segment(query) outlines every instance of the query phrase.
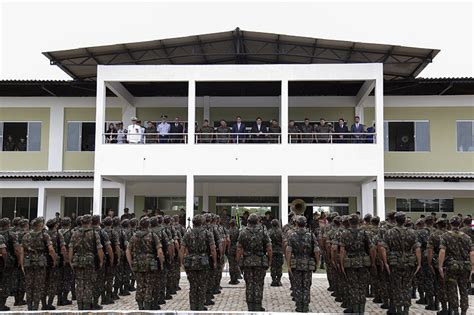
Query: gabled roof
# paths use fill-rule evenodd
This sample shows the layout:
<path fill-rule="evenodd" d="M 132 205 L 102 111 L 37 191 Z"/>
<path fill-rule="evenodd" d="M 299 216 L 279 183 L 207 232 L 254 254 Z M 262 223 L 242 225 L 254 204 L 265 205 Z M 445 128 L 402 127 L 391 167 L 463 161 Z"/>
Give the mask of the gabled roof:
<path fill-rule="evenodd" d="M 81 80 L 95 80 L 97 73 L 97 65 L 135 65 L 188 64 L 300 64 L 325 63 L 384 63 L 384 76 L 386 80 L 415 78 L 437 54 L 440 50 L 390 45 L 322 39 L 261 32 L 244 31 L 237 28 L 232 31 L 140 42 L 90 47 L 48 52 L 43 53 L 50 61 L 51 65 L 57 65 L 74 79 Z"/>

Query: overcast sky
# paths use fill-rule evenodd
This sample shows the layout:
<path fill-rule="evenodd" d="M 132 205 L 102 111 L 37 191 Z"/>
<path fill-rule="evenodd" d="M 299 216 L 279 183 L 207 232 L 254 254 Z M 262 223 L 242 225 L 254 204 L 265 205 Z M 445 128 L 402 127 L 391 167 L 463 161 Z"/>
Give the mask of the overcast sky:
<path fill-rule="evenodd" d="M 348 3 L 324 2 L 255 2 L 161 2 L 119 1 L 89 2 L 71 1 L 51 2 L 37 1 L 29 2 L 0 0 L 0 79 L 69 79 L 68 75 L 55 66 L 50 66 L 47 58 L 41 52 L 91 46 L 151 40 L 232 30 L 239 27 L 243 30 L 268 32 L 311 37 L 441 49 L 441 51 L 429 66 L 418 77 L 473 77 L 473 36 L 473 3 L 448 1 L 435 3 L 424 2 L 352 2 Z"/>

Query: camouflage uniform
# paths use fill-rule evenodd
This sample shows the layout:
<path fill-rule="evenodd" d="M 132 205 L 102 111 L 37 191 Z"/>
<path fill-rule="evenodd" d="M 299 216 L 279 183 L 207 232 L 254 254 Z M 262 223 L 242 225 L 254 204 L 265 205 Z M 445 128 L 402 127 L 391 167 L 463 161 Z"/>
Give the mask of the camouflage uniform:
<path fill-rule="evenodd" d="M 58 265 L 59 271 L 60 284 L 58 302 L 58 306 L 65 305 L 69 305 L 73 302 L 67 299 L 69 294 L 74 286 L 74 281 L 73 272 L 69 263 L 63 264 Z M 72 235 L 71 221 L 70 218 L 63 218 L 62 225 L 64 227 L 59 230 L 59 233 L 63 236 L 66 249 L 66 254 L 69 249 L 69 245 Z"/>
<path fill-rule="evenodd" d="M 114 276 L 117 266 L 121 261 L 122 258 L 118 256 L 117 250 L 120 253 L 119 236 L 116 231 L 111 227 L 111 223 L 112 223 L 110 218 L 104 218 L 104 224 L 105 226 L 103 231 L 107 234 L 111 246 L 114 253 L 113 261 L 113 265 L 110 264 L 110 257 L 106 256 L 104 269 L 104 290 L 103 295 L 101 299 L 102 304 L 113 304 L 114 302 L 112 297 Z"/>
<path fill-rule="evenodd" d="M 310 290 L 312 282 L 312 272 L 316 270 L 316 263 L 314 255 L 320 251 L 317 243 L 316 236 L 303 227 L 299 227 L 289 238 L 288 241 L 287 252 L 291 254 L 290 264 L 291 266 L 291 272 L 294 278 L 294 294 L 297 312 L 309 312 L 310 294 Z M 304 219 L 304 223 L 306 221 L 305 217 L 297 218 L 298 222 Z"/>
<path fill-rule="evenodd" d="M 153 294 L 153 280 L 156 278 L 149 274 L 160 271 L 160 263 L 157 258 L 158 250 L 161 250 L 161 241 L 157 234 L 150 232 L 149 228 L 149 221 L 148 217 L 145 217 L 140 220 L 140 229 L 133 235 L 128 244 L 127 251 L 127 255 L 130 254 L 131 260 L 131 268 L 135 275 L 137 283 L 137 289 L 135 298 L 138 304 L 139 310 L 152 310 Z"/>
<path fill-rule="evenodd" d="M 381 256 L 381 252 L 380 250 L 383 245 L 383 241 L 388 230 L 394 227 L 394 224 L 389 222 L 384 221 L 380 225 L 376 238 L 376 242 L 378 247 L 378 260 L 380 263 L 378 277 L 379 282 L 380 286 L 380 296 L 383 303 L 381 307 L 385 309 L 389 309 L 389 300 L 391 301 L 392 290 L 388 284 L 390 283 L 390 278 L 388 273 L 383 264 Z"/>
<path fill-rule="evenodd" d="M 213 230 L 215 234 L 215 238 L 218 239 L 217 243 L 220 244 L 217 248 L 217 264 L 215 272 L 213 274 L 213 294 L 221 294 L 221 288 L 220 284 L 223 270 L 225 253 L 224 254 L 225 248 L 224 250 L 225 242 L 225 236 L 223 227 L 218 223 L 220 216 L 215 216 L 215 221 Z"/>
<path fill-rule="evenodd" d="M 422 254 L 422 269 L 417 273 L 416 278 L 416 284 L 420 295 L 420 299 L 415 302 L 418 304 L 428 304 L 430 301 L 432 306 L 433 303 L 432 298 L 434 295 L 434 291 L 432 275 L 430 268 L 429 270 L 426 254 L 427 246 L 429 237 L 431 232 L 428 228 L 424 227 L 424 221 L 418 219 L 417 224 L 418 227 L 415 231 L 417 237 L 417 241 L 420 243 L 420 247 Z"/>
<path fill-rule="evenodd" d="M 26 297 L 28 309 L 33 311 L 39 309 L 39 302 L 46 294 L 46 284 L 47 260 L 48 254 L 47 247 L 53 246 L 49 234 L 44 230 L 32 230 L 23 236 L 22 245 L 24 253 L 24 265 L 26 285 Z M 32 225 L 39 224 L 42 219 L 37 217 L 32 223 Z"/>
<path fill-rule="evenodd" d="M 47 232 L 50 237 L 53 248 L 58 258 L 56 265 L 54 267 L 52 260 L 50 256 L 48 256 L 48 264 L 46 282 L 47 291 L 46 294 L 48 299 L 47 302 L 47 307 L 44 309 L 54 310 L 53 301 L 56 294 L 59 296 L 60 282 L 60 273 L 59 266 L 64 264 L 64 257 L 61 255 L 65 248 L 65 241 L 63 235 L 55 228 L 58 223 L 56 219 L 52 219 L 47 221 L 48 230 Z"/>
<path fill-rule="evenodd" d="M 14 305 L 17 306 L 26 305 L 26 301 L 24 300 L 25 294 L 25 279 L 24 274 L 18 267 L 17 285 L 17 289 L 15 297 L 15 301 Z M 17 231 L 18 243 L 21 244 L 22 242 L 23 237 L 29 230 L 29 223 L 28 219 L 22 219 L 19 224 L 18 233 Z"/>
<path fill-rule="evenodd" d="M 178 215 L 176 215 L 172 218 L 174 219 L 174 223 L 173 227 L 179 232 L 179 237 L 178 242 L 180 245 L 182 241 L 182 237 L 185 235 L 186 231 L 186 227 L 185 226 L 180 224 L 179 221 L 180 220 Z M 179 255 L 177 255 L 176 262 L 176 268 L 174 282 L 174 286 L 176 291 L 181 290 L 181 287 L 180 289 L 179 284 L 181 273 L 181 268 L 179 259 Z"/>
<path fill-rule="evenodd" d="M 432 251 L 433 258 L 432 259 L 432 266 L 435 272 L 434 279 L 435 305 L 437 308 L 438 304 L 438 300 L 441 304 L 443 312 L 447 312 L 447 304 L 446 287 L 445 283 L 442 279 L 438 269 L 438 259 L 441 241 L 441 235 L 446 232 L 446 227 L 441 229 L 435 229 L 430 235 L 427 246 L 427 249 Z M 446 219 L 441 219 L 437 221 L 443 220 L 445 226 L 446 224 Z"/>
<path fill-rule="evenodd" d="M 83 226 L 74 231 L 69 247 L 73 251 L 72 264 L 75 276 L 78 310 L 88 310 L 92 309 L 96 276 L 95 268 L 96 268 L 95 260 L 96 252 L 102 251 L 102 247 L 99 234 L 91 228 L 83 225 Z M 82 216 L 82 222 L 86 224 L 90 219 L 89 215 Z"/>
<path fill-rule="evenodd" d="M 206 279 L 208 276 L 211 262 L 209 258 L 211 250 L 215 245 L 213 235 L 206 229 L 199 224 L 199 225 L 190 230 L 184 235 L 182 243 L 183 248 L 187 251 L 187 254 L 184 258 L 184 265 L 188 280 L 190 284 L 189 298 L 190 304 L 190 310 L 207 310 L 204 305 L 206 301 L 207 282 Z M 199 215 L 193 221 L 198 220 L 202 220 Z"/>
<path fill-rule="evenodd" d="M 271 273 L 272 281 L 271 286 L 282 286 L 281 282 L 282 272 L 282 268 L 284 260 L 283 251 L 283 232 L 281 228 L 280 229 L 280 224 L 278 220 L 273 220 L 271 225 L 273 226 L 267 231 L 271 240 L 272 246 L 272 256 Z M 276 221 L 274 225 L 273 223 L 274 221 Z"/>
<path fill-rule="evenodd" d="M 163 265 L 163 269 L 159 272 L 158 279 L 154 287 L 154 294 L 155 299 L 154 304 L 165 304 L 166 290 L 166 284 L 168 268 L 168 264 L 170 260 L 169 253 L 174 245 L 170 235 L 167 232 L 164 225 L 162 224 L 163 219 L 160 215 L 156 219 L 156 226 L 154 226 L 154 222 L 155 218 L 152 218 L 152 232 L 158 235 L 161 239 L 162 249 L 165 256 L 165 260 Z"/>
<path fill-rule="evenodd" d="M 246 303 L 247 301 L 249 311 L 264 311 L 262 304 L 264 279 L 268 265 L 268 258 L 265 253 L 269 245 L 271 249 L 271 241 L 263 226 L 251 223 L 251 218 L 255 214 L 250 214 L 248 224 L 241 232 L 238 239 L 238 248 L 243 249 L 242 265 L 242 269 L 246 286 Z"/>
<path fill-rule="evenodd" d="M 409 308 L 411 304 L 411 280 L 417 264 L 415 252 L 420 246 L 414 231 L 403 226 L 397 223 L 397 226 L 387 230 L 384 236 L 382 245 L 386 248 L 387 254 L 387 258 L 391 271 L 390 275 L 391 301 L 391 307 L 394 307 L 397 314 L 408 314 Z M 396 217 L 405 216 L 401 211 L 395 214 Z"/>
<path fill-rule="evenodd" d="M 240 273 L 241 274 L 239 266 L 236 260 L 237 242 L 240 233 L 238 227 L 234 225 L 233 226 L 231 225 L 228 232 L 230 241 L 230 245 L 228 254 L 227 256 L 229 264 L 229 268 L 230 280 L 229 284 L 238 284 L 239 282 L 238 277 L 239 279 Z"/>
<path fill-rule="evenodd" d="M 348 308 L 355 313 L 365 313 L 366 292 L 369 281 L 369 267 L 371 266 L 370 251 L 376 248 L 365 229 L 357 227 L 359 217 L 354 213 L 350 218 L 350 227 L 342 232 L 341 239 L 341 250 L 345 253 L 341 257 L 342 263 L 347 279 L 347 291 L 344 293 L 348 295 Z"/>
<path fill-rule="evenodd" d="M 5 306 L 6 301 L 12 290 L 14 284 L 15 278 L 15 269 L 18 269 L 18 265 L 17 261 L 16 250 L 18 250 L 20 246 L 18 242 L 17 234 L 10 229 L 10 221 L 8 218 L 0 219 L 0 236 L 4 236 L 3 237 L 5 241 L 6 247 L 8 253 L 3 272 L 3 280 L 0 284 L 0 311 L 7 311 L 10 309 Z"/>
<path fill-rule="evenodd" d="M 173 256 L 168 262 L 167 266 L 165 295 L 165 299 L 172 299 L 172 295 L 176 293 L 174 286 L 175 285 L 174 280 L 175 275 L 177 266 L 176 265 L 176 261 L 178 258 L 178 252 L 179 251 L 175 250 Z M 165 216 L 163 220 L 165 229 L 170 237 L 172 241 L 172 245 L 176 250 L 176 244 L 179 238 L 176 231 L 171 224 L 171 220 L 170 216 Z"/>
<path fill-rule="evenodd" d="M 460 230 L 469 236 L 470 236 L 472 242 L 474 243 L 474 229 L 471 227 L 472 219 L 468 217 L 465 217 L 464 221 L 464 225 Z M 473 275 L 470 280 L 470 290 L 469 288 L 470 293 L 468 294 L 473 295 L 474 295 L 474 286 L 473 288 L 474 280 L 474 275 Z"/>
<path fill-rule="evenodd" d="M 104 253 L 104 263 L 101 268 L 96 258 L 96 266 L 95 270 L 96 276 L 96 284 L 94 288 L 95 289 L 94 293 L 93 308 L 99 310 L 103 308 L 98 303 L 99 298 L 102 296 L 103 301 L 104 300 L 105 284 L 105 275 L 106 271 L 110 266 L 110 260 L 109 253 L 111 242 L 107 232 L 104 231 L 101 227 L 97 225 L 97 226 L 93 225 L 93 230 L 98 233 L 100 240 Z M 97 216 L 97 220 L 100 221 L 100 217 Z M 95 214 L 92 220 L 94 221 Z"/>
<path fill-rule="evenodd" d="M 469 283 L 469 276 L 472 269 L 470 258 L 470 254 L 474 251 L 474 245 L 469 236 L 462 232 L 457 227 L 453 225 L 453 230 L 446 232 L 441 236 L 440 249 L 445 250 L 445 256 L 444 265 L 446 270 L 445 277 L 447 296 L 449 307 L 456 314 L 458 311 L 458 307 L 460 306 L 462 314 L 466 314 L 469 307 L 468 293 Z M 460 220 L 460 218 L 456 217 L 450 220 L 452 225 L 454 220 Z M 459 290 L 460 300 L 458 297 L 458 288 Z"/>

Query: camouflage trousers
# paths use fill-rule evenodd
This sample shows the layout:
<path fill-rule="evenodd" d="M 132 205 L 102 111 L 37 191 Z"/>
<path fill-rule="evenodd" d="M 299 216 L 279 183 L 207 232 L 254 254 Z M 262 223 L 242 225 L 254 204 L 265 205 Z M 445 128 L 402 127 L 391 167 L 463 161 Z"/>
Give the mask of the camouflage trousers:
<path fill-rule="evenodd" d="M 25 280 L 26 296 L 26 300 L 28 305 L 31 310 L 38 310 L 40 300 L 46 295 L 46 277 L 47 271 L 45 267 L 29 267 L 25 269 Z"/>
<path fill-rule="evenodd" d="M 429 267 L 427 260 L 423 257 L 422 263 L 422 267 L 419 273 L 422 275 L 421 279 L 423 290 L 425 293 L 427 297 L 434 297 L 435 293 L 434 288 L 434 280 L 433 275 Z"/>
<path fill-rule="evenodd" d="M 393 267 L 391 271 L 390 278 L 390 286 L 391 292 L 390 296 L 392 303 L 395 307 L 409 307 L 411 304 L 411 296 L 412 280 L 414 269 L 412 268 L 401 268 Z"/>
<path fill-rule="evenodd" d="M 169 265 L 169 267 L 167 275 L 166 290 L 167 294 L 175 291 L 177 289 L 174 287 L 175 283 L 175 279 L 176 269 L 177 267 L 175 261 L 173 260 Z"/>
<path fill-rule="evenodd" d="M 74 272 L 75 274 L 76 290 L 77 301 L 79 309 L 82 306 L 89 309 L 93 302 L 95 282 L 96 282 L 96 275 L 95 268 L 81 268 L 75 267 Z"/>
<path fill-rule="evenodd" d="M 96 280 L 94 288 L 94 299 L 98 299 L 100 296 L 105 290 L 105 267 L 100 268 L 98 267 L 97 266 L 96 273 Z"/>
<path fill-rule="evenodd" d="M 227 256 L 229 265 L 229 270 L 230 278 L 232 282 L 236 282 L 238 280 L 240 273 L 240 269 L 238 264 L 235 258 L 235 251 L 233 251 Z"/>
<path fill-rule="evenodd" d="M 326 264 L 327 280 L 328 278 L 329 287 L 333 290 L 335 289 L 335 285 L 334 281 L 336 270 L 334 266 L 333 266 L 331 262 L 330 262 Z"/>
<path fill-rule="evenodd" d="M 294 294 L 296 305 L 296 309 L 301 311 L 306 308 L 307 308 L 310 302 L 310 290 L 312 282 L 312 271 L 305 271 L 293 270 L 292 272 L 294 279 Z"/>
<path fill-rule="evenodd" d="M 59 291 L 67 293 L 71 291 L 73 291 L 74 283 L 74 275 L 70 265 L 68 264 L 59 267 L 60 279 L 61 282 Z"/>
<path fill-rule="evenodd" d="M 159 303 L 158 303 L 160 298 L 159 294 L 160 286 L 160 279 L 162 271 L 154 271 L 156 272 L 152 272 L 148 275 L 151 277 L 152 293 L 152 309 L 156 309 L 159 305 Z"/>
<path fill-rule="evenodd" d="M 469 303 L 468 297 L 469 291 L 469 286 L 470 278 L 469 280 L 470 271 L 450 271 L 448 270 L 445 275 L 446 291 L 448 301 L 450 309 L 456 310 L 460 305 L 461 311 L 466 312 L 469 307 L 468 303 Z M 458 288 L 459 292 L 460 300 L 458 297 Z"/>
<path fill-rule="evenodd" d="M 447 299 L 446 290 L 446 284 L 441 277 L 440 272 L 436 269 L 435 268 L 434 284 L 434 288 L 436 297 L 438 298 L 442 306 L 446 306 L 448 301 Z"/>
<path fill-rule="evenodd" d="M 204 310 L 204 304 L 206 300 L 207 284 L 206 278 L 209 276 L 209 270 L 193 270 L 191 271 L 186 271 L 187 277 L 190 285 L 189 294 L 190 310 Z"/>
<path fill-rule="evenodd" d="M 53 298 L 58 292 L 60 280 L 59 275 L 60 277 L 59 270 L 57 267 L 49 266 L 47 267 L 46 288 L 46 294 L 49 298 Z"/>
<path fill-rule="evenodd" d="M 14 275 L 15 271 L 13 271 L 17 268 L 11 267 L 13 268 L 8 267 L 3 270 L 3 276 L 2 281 L 0 284 L 0 299 L 7 299 L 10 294 L 12 290 L 12 287 L 14 283 Z"/>
<path fill-rule="evenodd" d="M 174 263 L 173 273 L 171 279 L 172 277 L 172 284 L 171 286 L 173 291 L 177 291 L 178 287 L 179 287 L 180 273 L 181 269 L 180 271 L 181 266 L 178 257 L 176 257 Z"/>
<path fill-rule="evenodd" d="M 283 253 L 273 253 L 272 255 L 271 272 L 272 282 L 275 283 L 280 283 L 282 275 L 282 268 L 284 260 Z"/>
<path fill-rule="evenodd" d="M 150 305 L 153 300 L 153 280 L 154 278 L 150 276 L 150 274 L 146 272 L 136 272 L 135 275 L 137 283 L 136 297 L 135 298 L 137 302 L 150 303 Z"/>
<path fill-rule="evenodd" d="M 164 301 L 166 293 L 167 280 L 168 276 L 167 277 L 168 272 L 169 264 L 165 262 L 162 270 L 159 275 L 158 294 L 159 298 L 158 299 L 162 301 Z"/>
<path fill-rule="evenodd" d="M 243 274 L 246 286 L 246 302 L 249 303 L 261 305 L 263 297 L 264 280 L 266 272 L 266 267 L 243 267 Z"/>
<path fill-rule="evenodd" d="M 219 261 L 217 263 L 217 267 L 215 272 L 213 275 L 213 289 L 215 290 L 219 289 L 222 276 L 223 268 L 223 263 Z"/>
<path fill-rule="evenodd" d="M 113 289 L 114 278 L 116 266 L 105 265 L 104 278 L 104 289 L 103 291 L 106 297 L 111 297 Z"/>
<path fill-rule="evenodd" d="M 348 302 L 350 305 L 365 304 L 366 302 L 366 289 L 368 285 L 368 280 L 370 274 L 368 268 L 345 268 L 347 287 L 343 294 L 348 296 Z"/>
<path fill-rule="evenodd" d="M 379 269 L 378 267 L 377 281 L 380 294 L 380 296 L 382 300 L 386 300 L 390 298 L 391 296 L 391 292 L 390 287 L 388 284 L 390 283 L 390 279 L 389 275 L 386 270 L 382 270 L 381 266 Z"/>
<path fill-rule="evenodd" d="M 217 271 L 217 268 L 211 268 L 209 271 L 208 276 L 206 282 L 207 282 L 206 289 L 206 299 L 208 300 L 213 298 L 214 282 L 214 275 Z"/>

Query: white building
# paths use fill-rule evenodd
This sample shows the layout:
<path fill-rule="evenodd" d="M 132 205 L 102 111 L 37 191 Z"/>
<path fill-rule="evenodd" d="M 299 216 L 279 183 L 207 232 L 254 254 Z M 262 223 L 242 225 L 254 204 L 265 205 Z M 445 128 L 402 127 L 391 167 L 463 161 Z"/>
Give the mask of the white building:
<path fill-rule="evenodd" d="M 98 214 L 108 208 L 121 209 L 127 207 L 139 215 L 147 208 L 161 208 L 171 213 L 184 206 L 188 218 L 196 211 L 229 209 L 233 215 L 249 208 L 267 209 L 286 223 L 290 200 L 302 197 L 308 204 L 308 215 L 313 209 L 336 210 L 342 213 L 359 211 L 384 217 L 387 210 L 404 210 L 416 216 L 424 212 L 452 212 L 471 213 L 474 207 L 474 143 L 474 78 L 421 79 L 416 77 L 435 57 L 439 50 L 318 39 L 236 30 L 228 32 L 137 43 L 76 49 L 44 53 L 52 63 L 69 74 L 74 81 L 0 81 L 0 134 L 2 138 L 0 195 L 2 216 L 53 216 L 56 211 L 66 215 L 94 212 Z M 163 114 L 171 120 L 178 116 L 187 126 L 181 143 L 106 143 L 106 125 L 122 121 L 127 126 L 134 115 L 146 126 L 147 121 L 160 121 Z M 266 125 L 271 118 L 280 121 L 281 132 L 269 134 L 260 143 L 250 143 L 254 138 L 247 133 L 244 143 L 233 136 L 221 134 L 216 143 L 203 143 L 199 130 L 205 118 L 217 127 L 222 118 L 231 126 L 239 115 L 249 131 L 259 115 Z M 334 133 L 327 144 L 325 138 L 317 134 L 297 136 L 288 132 L 288 120 L 301 124 L 306 117 L 315 125 L 321 117 L 335 124 L 342 116 L 350 129 L 356 115 L 366 127 L 376 125 L 376 131 L 363 137 L 362 142 L 347 133 L 341 142 Z"/>

